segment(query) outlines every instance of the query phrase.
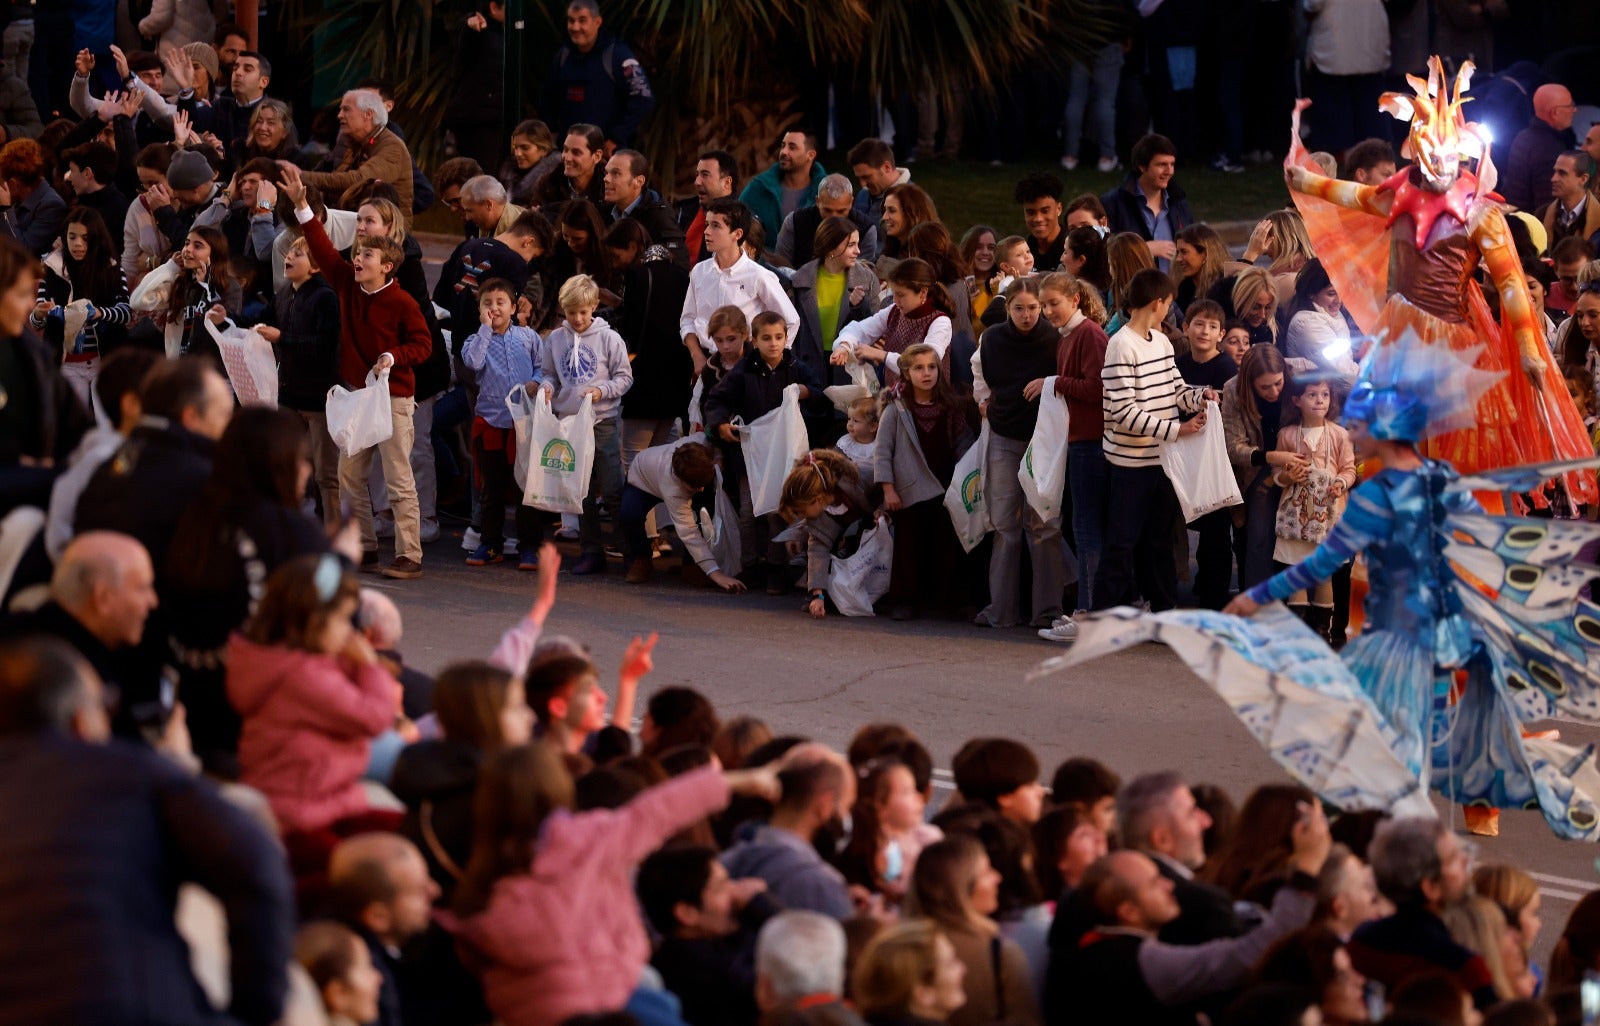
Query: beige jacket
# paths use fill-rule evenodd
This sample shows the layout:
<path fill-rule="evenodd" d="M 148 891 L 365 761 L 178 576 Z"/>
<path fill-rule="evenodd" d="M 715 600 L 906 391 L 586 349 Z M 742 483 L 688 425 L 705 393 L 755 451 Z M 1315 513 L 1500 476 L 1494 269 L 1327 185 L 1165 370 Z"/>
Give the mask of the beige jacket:
<path fill-rule="evenodd" d="M 350 146 L 338 168 L 330 172 L 302 172 L 303 181 L 320 189 L 327 205 L 352 209 L 353 192 L 367 180 L 376 179 L 392 185 L 400 196 L 400 207 L 409 228 L 411 221 L 414 195 L 411 158 L 406 143 L 385 127 L 370 141 Z"/>

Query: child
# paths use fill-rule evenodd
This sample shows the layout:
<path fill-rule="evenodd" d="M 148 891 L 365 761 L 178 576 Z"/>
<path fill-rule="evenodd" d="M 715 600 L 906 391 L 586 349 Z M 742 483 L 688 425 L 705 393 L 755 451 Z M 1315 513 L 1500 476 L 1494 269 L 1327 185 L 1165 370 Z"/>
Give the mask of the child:
<path fill-rule="evenodd" d="M 101 356 L 122 341 L 131 315 L 128 288 L 118 260 L 118 250 L 99 212 L 78 206 L 69 213 L 55 248 L 44 259 L 44 274 L 39 283 L 35 308 L 29 319 L 30 326 L 63 357 L 62 373 L 87 408 L 91 403 L 91 389 Z M 72 338 L 65 338 L 68 323 L 73 327 Z M 102 411 L 114 421 L 118 411 Z M 80 300 L 87 305 L 72 308 Z"/>
<path fill-rule="evenodd" d="M 427 361 L 434 345 L 429 326 L 415 300 L 401 288 L 389 288 L 405 256 L 402 247 L 390 238 L 359 236 L 347 261 L 341 258 L 307 201 L 305 186 L 296 167 L 284 167 L 283 191 L 295 204 L 295 215 L 317 266 L 339 297 L 341 328 L 337 365 L 340 384 L 349 389 L 361 389 L 369 372 L 390 369 L 388 385 L 392 431 L 388 439 L 351 457 L 340 453 L 339 474 L 342 497 L 349 500 L 362 534 L 363 566 L 378 564 L 378 544 L 368 487 L 373 456 L 381 457 L 387 491 L 395 517 L 395 559 L 380 571 L 386 578 L 413 579 L 422 577 L 421 512 L 411 462 L 414 437 L 415 368 Z"/>
<path fill-rule="evenodd" d="M 1184 314 L 1185 334 L 1189 342 L 1189 351 L 1175 358 L 1175 364 L 1187 385 L 1213 388 L 1220 393 L 1227 382 L 1237 374 L 1237 366 L 1230 355 L 1220 351 L 1225 316 L 1221 305 L 1209 299 L 1199 299 L 1190 304 Z M 1195 600 L 1205 608 L 1220 609 L 1226 601 L 1232 572 L 1232 515 L 1229 509 L 1219 509 L 1203 515 L 1191 525 L 1199 537 L 1195 555 L 1197 569 L 1193 587 Z"/>
<path fill-rule="evenodd" d="M 935 281 L 932 266 L 919 258 L 909 258 L 899 262 L 888 275 L 894 302 L 865 320 L 853 322 L 839 330 L 831 359 L 832 364 L 843 365 L 852 351 L 858 360 L 881 364 L 886 384 L 892 384 L 899 372 L 899 353 L 913 344 L 924 343 L 932 346 L 938 354 L 945 374 L 949 373 L 948 351 L 952 337 L 952 308 L 946 291 Z"/>
<path fill-rule="evenodd" d="M 976 357 L 989 397 L 983 408 L 991 433 L 983 475 L 986 500 L 995 529 L 989 573 L 990 603 L 974 620 L 979 626 L 1010 627 L 1020 622 L 1017 598 L 1020 574 L 1022 534 L 1026 526 L 1033 575 L 1031 621 L 1037 627 L 1051 627 L 1061 614 L 1065 557 L 1059 514 L 1045 521 L 1025 502 L 1017 473 L 1036 426 L 1041 380 L 1055 373 L 1061 333 L 1041 317 L 1040 284 L 1035 278 L 1015 280 L 1006 298 L 1008 320 L 985 331 Z"/>
<path fill-rule="evenodd" d="M 162 315 L 164 322 L 164 343 L 167 356 L 174 357 L 194 351 L 217 355 L 216 346 L 201 323 L 202 316 L 220 324 L 231 310 L 238 310 L 242 302 L 242 292 L 229 273 L 228 247 L 225 236 L 215 227 L 203 226 L 191 229 L 180 249 L 165 264 L 146 275 L 130 297 L 131 309 Z"/>
<path fill-rule="evenodd" d="M 1057 350 L 1055 392 L 1065 400 L 1068 410 L 1068 491 L 1079 572 L 1078 610 L 1091 607 L 1094 578 L 1100 560 L 1109 471 L 1102 449 L 1103 420 L 1101 375 L 1107 339 L 1101 324 L 1107 314 L 1098 290 L 1085 281 L 1062 271 L 1045 276 L 1039 284 L 1043 316 L 1061 335 Z M 1077 624 L 1065 612 L 1048 627 L 1039 629 L 1040 636 L 1052 641 L 1071 642 L 1077 639 Z M 1042 377 L 1024 389 L 1024 398 L 1042 391 Z"/>
<path fill-rule="evenodd" d="M 338 467 L 339 451 L 328 430 L 325 412 L 326 393 L 337 381 L 337 358 L 340 318 L 337 294 L 320 276 L 304 236 L 293 239 L 286 251 L 283 268 L 287 284 L 278 292 L 256 332 L 273 345 L 279 364 L 279 405 L 296 411 L 307 427 L 313 472 L 325 527 L 338 527 L 340 520 Z"/>
<path fill-rule="evenodd" d="M 738 307 L 729 305 L 718 308 L 708 319 L 708 331 L 715 349 L 696 378 L 689 406 L 689 423 L 692 432 L 705 432 L 703 400 L 732 368 L 751 351 L 751 335 L 747 318 Z"/>
<path fill-rule="evenodd" d="M 1034 255 L 1025 238 L 1018 236 L 1009 236 L 997 243 L 995 251 L 996 269 L 1000 279 L 994 290 L 996 294 L 1004 293 L 1014 279 L 1032 274 L 1035 264 Z"/>
<path fill-rule="evenodd" d="M 669 444 L 647 448 L 636 456 L 629 467 L 619 517 L 627 558 L 626 583 L 646 583 L 653 574 L 650 543 L 646 530 L 647 516 L 659 504 L 665 503 L 671 515 L 678 539 L 710 582 L 730 593 L 742 592 L 745 586 L 726 571 L 740 568 L 721 568 L 700 532 L 694 509 L 694 497 L 715 481 L 715 455 L 703 435 L 695 434 Z"/>
<path fill-rule="evenodd" d="M 914 774 L 906 763 L 892 756 L 875 758 L 859 769 L 861 780 L 856 801 L 851 813 L 851 838 L 839 858 L 839 867 L 850 884 L 864 887 L 895 905 L 904 897 L 914 870 L 916 859 L 925 846 L 943 838 L 943 831 L 923 821 L 927 802 L 916 786 Z"/>
<path fill-rule="evenodd" d="M 903 380 L 884 409 L 873 457 L 875 478 L 883 486 L 883 505 L 893 518 L 895 551 L 888 594 L 894 620 L 915 619 L 919 600 L 939 598 L 946 609 L 957 609 L 967 601 L 961 593 L 963 551 L 942 503 L 957 464 L 974 442 L 975 435 L 947 377 L 941 373 L 938 356 L 932 347 L 921 343 L 902 352 Z"/>
<path fill-rule="evenodd" d="M 576 413 L 585 395 L 594 401 L 594 459 L 588 496 L 584 501 L 580 529 L 581 556 L 570 571 L 575 575 L 601 574 L 607 569 L 598 503 L 602 498 L 609 510 L 620 509 L 622 485 L 620 432 L 620 399 L 632 385 L 633 379 L 625 342 L 604 320 L 593 316 L 599 302 L 599 286 L 589 275 L 575 275 L 562 286 L 558 297 L 566 322 L 550 334 L 540 354 L 543 387 L 558 417 Z M 540 537 L 536 521 L 534 539 Z"/>
<path fill-rule="evenodd" d="M 512 485 L 516 451 L 515 426 L 505 398 L 519 386 L 533 390 L 541 379 L 539 352 L 541 341 L 533 329 L 512 324 L 517 297 L 514 283 L 500 277 L 485 281 L 477 290 L 481 327 L 463 342 L 461 352 L 463 362 L 476 376 L 479 388 L 471 432 L 475 484 L 479 487 L 480 544 L 465 562 L 471 566 L 483 566 L 503 562 L 505 494 Z M 519 538 L 534 540 L 538 535 L 537 511 L 517 500 L 516 519 Z M 520 549 L 519 570 L 537 570 L 538 550 L 531 545 Z"/>
<path fill-rule="evenodd" d="M 556 745 L 566 753 L 576 755 L 582 752 L 591 735 L 606 728 L 605 709 L 608 697 L 599 683 L 598 670 L 588 658 L 572 654 L 561 654 L 530 665 L 525 681 L 526 698 L 535 715 L 540 737 Z"/>
<path fill-rule="evenodd" d="M 1158 328 L 1167 316 L 1175 293 L 1170 278 L 1156 269 L 1144 269 L 1133 276 L 1126 291 L 1129 322 L 1109 339 L 1102 376 L 1104 395 L 1104 453 L 1110 465 L 1106 529 L 1094 590 L 1094 610 L 1132 604 L 1141 592 L 1153 611 L 1169 610 L 1175 605 L 1176 571 L 1171 552 L 1172 525 L 1178 514 L 1177 498 L 1159 460 L 1160 445 L 1201 431 L 1206 424 L 1205 403 L 1218 397 L 1212 388 L 1186 387 L 1176 366 L 1170 341 Z M 1180 420 L 1180 413 L 1199 414 L 1189 420 Z"/>
<path fill-rule="evenodd" d="M 1074 757 L 1066 760 L 1057 767 L 1052 777 L 1051 800 L 1057 804 L 1075 804 L 1084 810 L 1091 822 L 1107 835 L 1115 834 L 1117 824 L 1117 806 L 1116 799 L 1122 783 L 1119 776 L 1098 760 L 1086 757 Z"/>
<path fill-rule="evenodd" d="M 1278 451 L 1308 458 L 1308 463 L 1297 464 L 1293 469 L 1278 469 L 1273 481 L 1284 489 L 1279 505 L 1274 560 L 1292 566 L 1301 563 L 1323 541 L 1343 510 L 1347 491 L 1357 483 L 1353 443 L 1345 429 L 1329 419 L 1333 399 L 1329 381 L 1308 375 L 1296 379 L 1288 388 L 1293 408 L 1278 435 Z M 1309 598 L 1304 590 L 1295 592 L 1287 603 L 1322 639 L 1328 640 L 1333 612 L 1333 588 L 1331 579 L 1318 582 Z"/>
<path fill-rule="evenodd" d="M 1010 738 L 980 737 L 967 741 L 953 757 L 951 767 L 958 792 L 966 802 L 983 805 L 1008 818 L 1030 827 L 1042 815 L 1045 789 L 1039 782 L 1040 766 L 1036 756 L 1027 746 Z"/>
<path fill-rule="evenodd" d="M 826 616 L 826 592 L 830 581 L 832 557 L 840 551 L 851 526 L 863 527 L 873 520 L 874 513 L 863 488 L 859 472 L 853 462 L 833 449 L 817 449 L 810 452 L 797 464 L 784 481 L 779 514 L 787 522 L 804 521 L 807 550 L 806 588 L 808 592 L 807 611 L 814 619 Z"/>
<path fill-rule="evenodd" d="M 311 978 L 327 1014 L 329 1026 L 346 1026 L 377 1021 L 379 1017 L 379 999 L 384 975 L 374 966 L 368 945 L 348 927 L 330 920 L 308 922 L 298 930 L 295 940 L 295 959 Z"/>
<path fill-rule="evenodd" d="M 856 463 L 864 479 L 869 482 L 873 481 L 874 447 L 879 430 L 879 415 L 876 397 L 863 397 L 852 401 L 847 409 L 846 434 L 838 439 L 835 446 Z"/>
<path fill-rule="evenodd" d="M 1252 343 L 1251 332 L 1248 326 L 1238 319 L 1231 319 L 1225 322 L 1221 348 L 1233 361 L 1236 367 L 1241 364 Z"/>
<path fill-rule="evenodd" d="M 227 696 L 243 720 L 239 746 L 240 781 L 263 793 L 285 833 L 301 835 L 307 854 L 320 849 L 324 858 L 339 838 L 373 826 L 382 814 L 371 810 L 360 782 L 369 760 L 371 740 L 396 723 L 402 687 L 383 667 L 371 645 L 352 623 L 359 599 L 359 582 L 333 555 L 305 555 L 283 564 L 268 578 L 264 598 L 242 632 L 231 637 L 227 651 Z M 399 818 L 389 814 L 391 830 Z"/>
<path fill-rule="evenodd" d="M 755 349 L 731 369 L 704 400 L 707 436 L 718 440 L 723 452 L 724 481 L 731 499 L 737 489 L 743 559 L 749 569 L 764 550 L 768 594 L 785 594 L 790 587 L 782 545 L 771 545 L 770 538 L 782 529 L 769 516 L 756 520 L 739 437 L 730 422 L 737 415 L 747 424 L 780 406 L 784 389 L 791 384 L 799 384 L 801 402 L 816 409 L 819 400 L 828 402 L 809 368 L 787 349 L 787 329 L 783 314 L 767 310 L 754 317 Z"/>

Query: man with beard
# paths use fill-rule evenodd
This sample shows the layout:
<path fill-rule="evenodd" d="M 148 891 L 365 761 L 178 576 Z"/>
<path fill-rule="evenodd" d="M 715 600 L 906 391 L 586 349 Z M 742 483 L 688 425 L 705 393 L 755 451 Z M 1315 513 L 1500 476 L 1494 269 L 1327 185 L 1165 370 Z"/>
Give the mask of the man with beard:
<path fill-rule="evenodd" d="M 778 775 L 782 793 L 769 822 L 748 839 L 730 848 L 720 860 L 734 879 L 758 878 L 766 881 L 768 894 L 784 908 L 815 911 L 844 921 L 854 914 L 846 882 L 841 873 L 825 861 L 816 846 L 818 835 L 842 836 L 843 817 L 855 801 L 854 772 L 841 757 L 818 744 L 793 757 Z"/>
<path fill-rule="evenodd" d="M 729 152 L 722 150 L 713 150 L 700 154 L 697 162 L 694 180 L 695 198 L 681 202 L 677 207 L 677 223 L 686 236 L 685 244 L 691 263 L 697 263 L 710 255 L 704 244 L 706 209 L 714 199 L 732 196 L 737 185 L 738 171 L 737 159 Z"/>
<path fill-rule="evenodd" d="M 777 239 L 785 218 L 797 210 L 814 205 L 818 188 L 826 173 L 816 158 L 818 149 L 817 137 L 807 131 L 796 129 L 785 133 L 780 142 L 777 162 L 752 180 L 739 197 L 762 224 L 767 239 Z"/>

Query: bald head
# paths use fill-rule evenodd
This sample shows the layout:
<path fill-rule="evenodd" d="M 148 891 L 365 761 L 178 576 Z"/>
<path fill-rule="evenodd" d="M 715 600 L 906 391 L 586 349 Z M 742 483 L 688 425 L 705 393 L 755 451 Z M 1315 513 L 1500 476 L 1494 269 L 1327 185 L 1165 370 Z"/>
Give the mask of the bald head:
<path fill-rule="evenodd" d="M 141 640 L 148 615 L 157 605 L 152 564 L 146 551 L 136 539 L 113 532 L 98 531 L 81 534 L 68 545 L 55 569 L 51 584 L 52 599 L 108 648 L 135 646 Z"/>
<path fill-rule="evenodd" d="M 1575 109 L 1570 91 L 1563 84 L 1551 83 L 1539 87 L 1534 94 L 1533 101 L 1535 116 L 1559 130 L 1567 130 L 1571 125 Z"/>

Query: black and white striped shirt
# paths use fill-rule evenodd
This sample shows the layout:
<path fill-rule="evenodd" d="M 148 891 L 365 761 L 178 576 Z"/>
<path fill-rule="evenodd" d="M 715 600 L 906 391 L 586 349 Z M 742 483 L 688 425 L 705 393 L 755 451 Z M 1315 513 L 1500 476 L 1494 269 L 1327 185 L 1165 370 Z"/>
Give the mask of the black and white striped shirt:
<path fill-rule="evenodd" d="M 1125 325 L 1109 338 L 1102 372 L 1104 427 L 1103 446 L 1107 461 L 1114 465 L 1134 468 L 1159 466 L 1160 445 L 1178 438 L 1180 412 L 1199 412 L 1203 407 L 1203 388 L 1187 386 L 1177 368 L 1172 347 L 1164 333 L 1154 329 L 1146 339 Z"/>

